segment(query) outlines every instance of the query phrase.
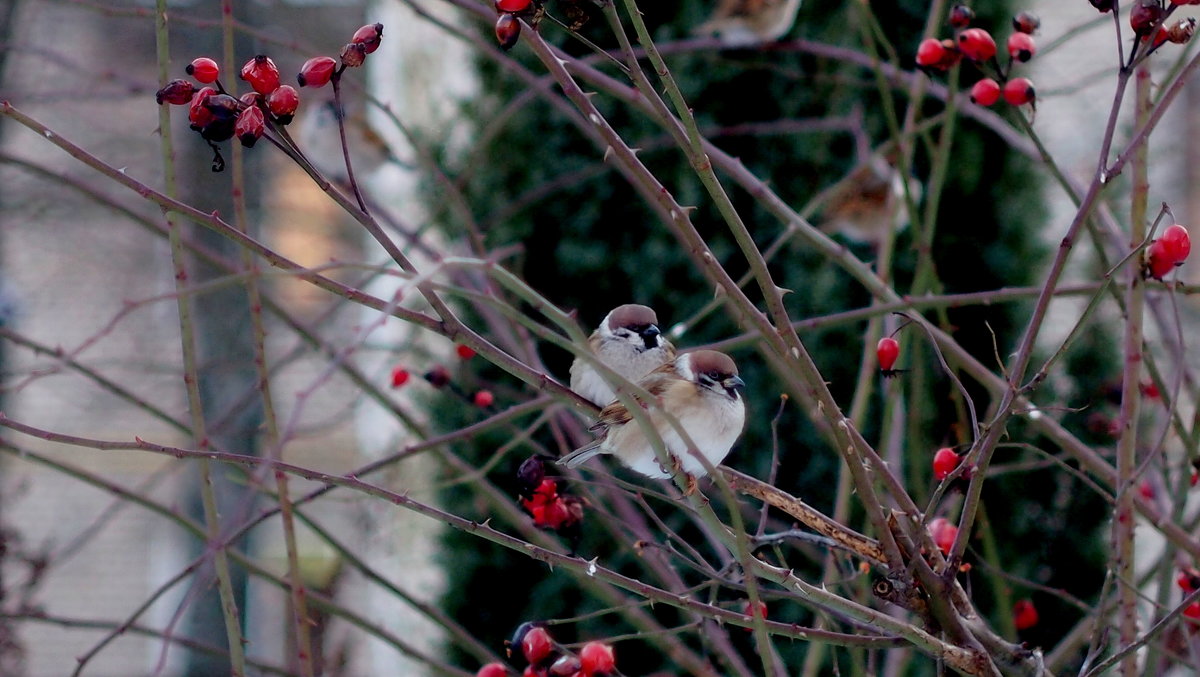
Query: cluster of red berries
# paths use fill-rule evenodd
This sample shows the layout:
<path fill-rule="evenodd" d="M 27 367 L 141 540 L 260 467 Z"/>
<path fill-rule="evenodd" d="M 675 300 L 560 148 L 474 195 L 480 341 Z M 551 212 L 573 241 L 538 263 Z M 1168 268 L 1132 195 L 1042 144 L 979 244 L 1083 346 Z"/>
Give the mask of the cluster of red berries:
<path fill-rule="evenodd" d="M 491 407 L 495 401 L 495 397 L 491 391 L 486 389 L 480 389 L 471 394 L 462 391 L 456 387 L 448 369 L 441 365 L 436 365 L 424 374 L 423 378 L 434 387 L 439 389 L 448 387 L 454 392 L 470 402 L 475 406 L 484 409 Z M 392 368 L 390 381 L 392 389 L 398 389 L 405 386 L 411 378 L 411 374 L 407 368 L 401 365 L 397 365 Z M 455 350 L 459 358 L 465 361 L 475 356 L 475 351 L 470 347 L 463 345 L 458 345 Z"/>
<path fill-rule="evenodd" d="M 576 654 L 567 651 L 555 642 L 544 626 L 533 623 L 523 623 L 516 631 L 508 644 L 507 652 L 510 659 L 524 666 L 523 677 L 605 677 L 616 674 L 615 659 L 612 646 L 603 642 L 594 641 L 584 644 Z M 510 674 L 502 663 L 490 663 L 485 665 L 476 673 L 476 677 L 505 677 Z"/>
<path fill-rule="evenodd" d="M 1039 622 L 1039 615 L 1037 610 L 1032 601 L 1028 599 L 1021 599 L 1014 603 L 1013 614 L 1014 626 L 1017 631 L 1023 631 L 1033 627 Z"/>
<path fill-rule="evenodd" d="M 1161 237 L 1157 239 L 1148 247 L 1144 271 L 1147 276 L 1160 280 L 1177 266 L 1181 266 L 1190 254 L 1190 237 L 1186 228 L 1179 224 L 1173 224 L 1164 231 Z"/>
<path fill-rule="evenodd" d="M 517 470 L 518 491 L 521 505 L 531 517 L 536 527 L 558 532 L 574 544 L 579 540 L 584 512 L 584 504 L 581 498 L 559 490 L 559 480 L 546 476 L 545 461 L 543 457 L 536 455 L 525 460 Z"/>
<path fill-rule="evenodd" d="M 212 58 L 197 57 L 185 69 L 201 86 L 184 79 L 173 79 L 156 92 L 157 104 L 188 105 L 188 115 L 191 128 L 210 144 L 214 150 L 213 171 L 223 171 L 224 162 L 215 143 L 225 141 L 236 136 L 245 147 L 253 147 L 266 131 L 268 123 L 283 126 L 292 122 L 299 105 L 299 96 L 296 88 L 282 84 L 278 67 L 270 57 L 259 53 L 240 68 L 239 77 L 250 85 L 252 90 L 238 97 L 229 94 L 220 81 L 220 67 Z M 351 42 L 342 49 L 342 68 L 335 71 L 337 63 L 330 57 L 315 57 L 304 63 L 297 77 L 300 86 L 321 87 L 347 68 L 362 65 L 366 55 L 376 50 L 381 42 L 383 26 L 377 23 L 364 26 L 356 31 Z"/>
<path fill-rule="evenodd" d="M 529 18 L 534 25 L 544 12 L 542 4 L 533 0 L 495 0 L 495 6 L 498 16 L 495 26 L 495 34 L 498 42 L 502 49 L 507 51 L 517 43 L 521 30 L 520 18 Z"/>
<path fill-rule="evenodd" d="M 1014 64 L 1028 62 L 1036 52 L 1036 44 L 1032 36 L 1040 26 L 1039 18 L 1028 12 L 1020 12 L 1012 21 L 1014 32 L 1007 40 L 1008 62 L 1002 66 L 996 58 L 997 46 L 991 34 L 984 29 L 970 26 L 975 14 L 967 5 L 957 4 L 950 10 L 948 22 L 956 34 L 954 39 L 929 38 L 921 42 L 916 52 L 916 64 L 925 71 L 947 71 L 965 57 L 986 75 L 971 87 L 971 100 L 978 105 L 991 106 L 1003 97 L 1006 102 L 1015 106 L 1034 103 L 1036 94 L 1032 83 L 1026 78 L 1010 77 Z"/>
<path fill-rule="evenodd" d="M 1192 18 L 1182 19 L 1169 26 L 1164 23 L 1176 6 L 1189 5 L 1200 5 L 1200 0 L 1135 0 L 1129 14 L 1129 19 L 1131 27 L 1141 42 L 1152 42 L 1148 51 L 1152 51 L 1167 42 L 1182 44 L 1189 42 L 1196 30 L 1196 20 Z M 1090 0 L 1091 4 L 1103 14 L 1113 10 L 1115 4 L 1113 0 Z"/>

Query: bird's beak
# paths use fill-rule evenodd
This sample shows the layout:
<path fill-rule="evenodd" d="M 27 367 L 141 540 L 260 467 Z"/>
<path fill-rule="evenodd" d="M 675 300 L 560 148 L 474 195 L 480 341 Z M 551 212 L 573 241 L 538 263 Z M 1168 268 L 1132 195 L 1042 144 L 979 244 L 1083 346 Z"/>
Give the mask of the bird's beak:
<path fill-rule="evenodd" d="M 661 332 L 657 326 L 652 323 L 640 332 L 640 336 L 641 336 L 647 349 L 652 349 L 658 346 L 658 336 L 660 336 Z"/>
<path fill-rule="evenodd" d="M 728 378 L 722 381 L 723 387 L 727 390 L 741 390 L 745 388 L 745 382 L 739 377 L 735 375 Z"/>

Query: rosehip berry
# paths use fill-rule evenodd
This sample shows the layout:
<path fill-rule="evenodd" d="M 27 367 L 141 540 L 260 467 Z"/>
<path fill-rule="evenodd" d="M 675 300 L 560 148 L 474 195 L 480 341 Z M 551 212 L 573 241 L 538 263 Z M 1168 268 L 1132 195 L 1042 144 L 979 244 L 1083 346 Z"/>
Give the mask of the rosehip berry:
<path fill-rule="evenodd" d="M 209 98 L 216 95 L 216 90 L 211 87 L 204 87 L 194 92 L 189 108 L 189 121 L 193 129 L 198 130 L 204 127 L 215 119 L 214 114 L 207 108 L 206 104 Z"/>
<path fill-rule="evenodd" d="M 1007 44 L 1008 52 L 1011 58 L 1021 62 L 1026 62 L 1030 60 L 1036 52 L 1036 47 L 1034 39 L 1029 34 L 1021 32 L 1017 32 L 1008 37 Z"/>
<path fill-rule="evenodd" d="M 499 44 L 503 50 L 507 51 L 513 47 L 519 39 L 521 28 L 520 22 L 512 14 L 504 13 L 499 16 L 495 25 L 495 34 Z"/>
<path fill-rule="evenodd" d="M 1189 594 L 1200 588 L 1200 572 L 1193 568 L 1189 567 L 1181 571 L 1175 582 L 1185 594 Z"/>
<path fill-rule="evenodd" d="M 525 667 L 521 677 L 548 677 L 548 672 L 545 670 L 537 668 L 531 665 Z"/>
<path fill-rule="evenodd" d="M 240 142 L 247 148 L 252 147 L 263 134 L 265 129 L 265 118 L 261 109 L 257 107 L 248 107 L 239 112 L 234 128 L 234 132 Z"/>
<path fill-rule="evenodd" d="M 297 76 L 297 81 L 300 86 L 322 87 L 329 82 L 337 67 L 337 63 L 333 58 L 325 56 L 319 56 L 308 59 L 302 66 Z"/>
<path fill-rule="evenodd" d="M 877 345 L 877 360 L 882 371 L 887 372 L 891 371 L 899 355 L 899 344 L 894 338 L 888 337 L 881 338 Z"/>
<path fill-rule="evenodd" d="M 1193 469 L 1190 476 L 1189 483 L 1191 487 L 1195 487 L 1200 479 L 1200 471 Z"/>
<path fill-rule="evenodd" d="M 1168 40 L 1173 43 L 1178 44 L 1185 44 L 1191 40 L 1196 30 L 1197 24 L 1196 19 L 1190 17 L 1179 21 L 1166 30 Z"/>
<path fill-rule="evenodd" d="M 957 453 L 952 449 L 948 448 L 941 448 L 936 452 L 932 463 L 934 478 L 939 481 L 943 480 L 953 472 L 959 464 L 961 459 Z"/>
<path fill-rule="evenodd" d="M 490 663 L 481 667 L 477 672 L 475 677 L 506 677 L 508 673 L 504 665 L 500 663 Z"/>
<path fill-rule="evenodd" d="M 1093 7 L 1100 11 L 1102 13 L 1107 13 L 1113 9 L 1114 0 L 1089 0 Z"/>
<path fill-rule="evenodd" d="M 958 528 L 950 523 L 946 518 L 938 517 L 931 521 L 928 525 L 928 530 L 932 539 L 937 547 L 946 555 L 948 555 L 958 534 Z"/>
<path fill-rule="evenodd" d="M 1156 494 L 1154 487 L 1149 481 L 1143 480 L 1138 486 L 1139 493 L 1145 500 L 1152 500 L 1155 498 Z"/>
<path fill-rule="evenodd" d="M 1160 396 L 1160 392 L 1157 385 L 1151 380 L 1140 385 L 1141 394 L 1148 399 L 1158 399 Z"/>
<path fill-rule="evenodd" d="M 1173 224 L 1166 229 L 1159 240 L 1162 244 L 1163 253 L 1177 265 L 1181 265 L 1187 258 L 1190 253 L 1190 237 L 1186 228 L 1179 224 Z"/>
<path fill-rule="evenodd" d="M 460 359 L 468 360 L 475 356 L 476 352 L 468 346 L 464 345 L 457 345 L 456 352 Z"/>
<path fill-rule="evenodd" d="M 947 51 L 940 40 L 932 38 L 921 41 L 916 54 L 916 62 L 918 66 L 929 68 L 938 68 L 938 65 L 945 60 Z"/>
<path fill-rule="evenodd" d="M 1171 3 L 1175 5 L 1196 5 L 1200 4 L 1200 0 L 1170 0 Z"/>
<path fill-rule="evenodd" d="M 1010 80 L 1004 85 L 1003 92 L 1004 99 L 1010 104 L 1016 106 L 1034 102 L 1036 97 L 1036 93 L 1031 81 L 1025 78 L 1015 78 Z"/>
<path fill-rule="evenodd" d="M 1135 0 L 1129 18 L 1131 27 L 1137 35 L 1142 36 L 1150 34 L 1158 22 L 1162 19 L 1165 10 L 1159 5 L 1158 0 Z"/>
<path fill-rule="evenodd" d="M 1176 264 L 1175 260 L 1166 253 L 1165 248 L 1160 239 L 1152 243 L 1148 249 L 1147 264 L 1147 274 L 1151 277 L 1155 279 L 1161 280 L 1174 269 Z"/>
<path fill-rule="evenodd" d="M 391 376 L 391 388 L 399 388 L 405 385 L 410 380 L 410 372 L 405 368 L 397 366 L 392 369 Z"/>
<path fill-rule="evenodd" d="M 498 12 L 518 13 L 525 11 L 531 6 L 533 0 L 496 0 L 495 5 Z"/>
<path fill-rule="evenodd" d="M 526 632 L 520 643 L 522 653 L 528 662 L 535 665 L 549 657 L 553 650 L 553 641 L 544 627 L 533 627 Z"/>
<path fill-rule="evenodd" d="M 988 32 L 979 28 L 969 28 L 958 35 L 958 46 L 961 53 L 967 58 L 976 62 L 986 61 L 994 57 L 996 53 L 996 45 L 994 40 Z"/>
<path fill-rule="evenodd" d="M 181 105 L 189 103 L 195 93 L 196 89 L 194 84 L 187 80 L 181 79 L 176 79 L 170 81 L 156 92 L 156 101 L 160 106 L 164 103 L 175 105 Z"/>
<path fill-rule="evenodd" d="M 976 15 L 968 6 L 960 3 L 953 6 L 950 11 L 948 17 L 948 23 L 954 28 L 959 29 L 968 27 Z"/>
<path fill-rule="evenodd" d="M 1166 27 L 1159 27 L 1153 36 L 1152 42 L 1154 48 L 1159 47 L 1167 42 L 1169 35 Z M 1141 37 L 1142 42 L 1151 41 L 1150 35 L 1146 35 Z"/>
<path fill-rule="evenodd" d="M 1194 626 L 1189 629 L 1194 629 L 1195 624 L 1200 623 L 1200 602 L 1194 602 L 1182 611 L 1182 615 Z"/>
<path fill-rule="evenodd" d="M 449 372 L 444 366 L 437 365 L 423 376 L 428 382 L 436 388 L 440 388 L 446 386 L 451 380 Z"/>
<path fill-rule="evenodd" d="M 612 647 L 605 643 L 593 641 L 582 646 L 579 655 L 585 677 L 604 675 L 615 671 L 615 660 Z"/>
<path fill-rule="evenodd" d="M 1031 600 L 1026 599 L 1022 599 L 1017 601 L 1014 605 L 1013 611 L 1014 623 L 1016 630 L 1023 631 L 1037 625 L 1039 618 L 1037 610 Z"/>
<path fill-rule="evenodd" d="M 982 106 L 992 106 L 998 101 L 1001 95 L 1001 88 L 998 82 L 990 78 L 985 78 L 976 82 L 972 87 L 970 94 L 970 98 L 972 102 Z"/>
<path fill-rule="evenodd" d="M 352 68 L 359 67 L 365 62 L 366 52 L 365 48 L 361 43 L 352 43 L 345 44 L 340 53 L 340 57 L 343 67 L 348 67 Z"/>
<path fill-rule="evenodd" d="M 383 33 L 383 23 L 376 23 L 362 26 L 352 36 L 351 42 L 363 45 L 366 54 L 370 54 L 377 50 L 380 44 Z"/>
<path fill-rule="evenodd" d="M 548 674 L 553 677 L 574 677 L 583 668 L 580 659 L 573 655 L 568 654 L 560 657 L 552 664 L 548 670 Z"/>
<path fill-rule="evenodd" d="M 265 95 L 269 94 L 280 86 L 280 75 L 278 69 L 273 61 L 265 55 L 259 54 L 244 64 L 240 72 L 240 77 L 251 85 L 256 92 Z"/>
<path fill-rule="evenodd" d="M 1012 21 L 1014 29 L 1019 32 L 1028 34 L 1032 34 L 1036 32 L 1040 26 L 1040 19 L 1035 15 L 1026 11 L 1022 11 L 1015 16 Z"/>
<path fill-rule="evenodd" d="M 765 620 L 768 616 L 768 607 L 764 601 L 760 600 L 757 606 L 757 614 L 752 613 L 754 610 L 749 600 L 747 600 L 742 610 L 742 613 L 747 616 L 751 616 L 756 615 Z"/>
<path fill-rule="evenodd" d="M 486 408 L 491 406 L 494 402 L 494 396 L 489 390 L 480 390 L 474 394 L 473 399 L 474 405 L 481 408 Z"/>
<path fill-rule="evenodd" d="M 198 81 L 203 84 L 209 84 L 215 82 L 219 77 L 220 70 L 216 62 L 212 59 L 205 57 L 200 57 L 193 60 L 185 69 L 186 73 L 192 76 Z"/>
<path fill-rule="evenodd" d="M 298 107 L 299 99 L 296 89 L 288 85 L 282 85 L 266 96 L 266 104 L 276 123 L 286 125 L 291 122 Z"/>

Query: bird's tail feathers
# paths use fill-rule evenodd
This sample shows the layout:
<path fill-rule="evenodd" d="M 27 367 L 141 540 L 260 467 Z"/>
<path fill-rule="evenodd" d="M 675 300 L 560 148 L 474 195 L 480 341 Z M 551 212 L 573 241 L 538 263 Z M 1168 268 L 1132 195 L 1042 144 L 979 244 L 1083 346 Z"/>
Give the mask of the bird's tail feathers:
<path fill-rule="evenodd" d="M 602 453 L 600 448 L 602 440 L 597 440 L 566 455 L 558 459 L 557 464 L 562 465 L 568 468 L 575 468 L 589 460 L 595 456 Z"/>

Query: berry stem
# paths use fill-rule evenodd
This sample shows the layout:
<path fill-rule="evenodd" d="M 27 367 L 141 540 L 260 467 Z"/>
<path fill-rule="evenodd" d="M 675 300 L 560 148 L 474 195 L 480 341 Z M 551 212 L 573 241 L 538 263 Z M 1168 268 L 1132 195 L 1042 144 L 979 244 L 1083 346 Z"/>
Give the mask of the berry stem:
<path fill-rule="evenodd" d="M 341 147 L 347 174 L 347 179 L 360 209 L 365 214 L 370 214 L 361 192 L 353 170 L 345 129 L 345 114 L 341 96 L 340 80 L 345 67 L 344 65 L 331 76 L 331 82 L 334 94 L 335 116 L 337 120 Z"/>

